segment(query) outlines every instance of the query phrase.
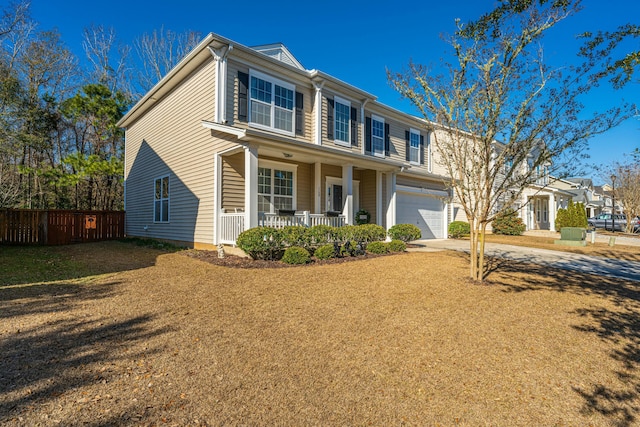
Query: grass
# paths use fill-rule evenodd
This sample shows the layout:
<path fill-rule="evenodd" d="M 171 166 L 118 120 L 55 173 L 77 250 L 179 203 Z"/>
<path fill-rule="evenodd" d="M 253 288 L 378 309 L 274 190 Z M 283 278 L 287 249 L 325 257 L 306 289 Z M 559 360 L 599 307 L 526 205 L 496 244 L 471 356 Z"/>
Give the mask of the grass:
<path fill-rule="evenodd" d="M 348 263 L 274 269 L 234 269 L 209 264 L 198 259 L 121 242 L 112 242 L 55 248 L 20 248 L 0 249 L 0 278 L 7 274 L 7 258 L 56 258 L 64 267 L 63 279 L 41 282 L 46 270 L 0 287 L 0 425 L 209 425 L 232 424 L 269 425 L 463 425 L 633 426 L 639 422 L 640 378 L 640 289 L 638 283 L 504 262 L 489 276 L 490 286 L 471 285 L 467 280 L 467 259 L 465 254 L 449 252 L 399 254 Z"/>

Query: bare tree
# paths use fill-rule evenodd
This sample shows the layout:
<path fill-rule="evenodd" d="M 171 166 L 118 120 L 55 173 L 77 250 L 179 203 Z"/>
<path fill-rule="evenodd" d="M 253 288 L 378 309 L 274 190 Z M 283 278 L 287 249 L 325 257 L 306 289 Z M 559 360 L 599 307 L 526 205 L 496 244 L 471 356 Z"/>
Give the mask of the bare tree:
<path fill-rule="evenodd" d="M 640 163 L 633 161 L 629 161 L 624 163 L 615 163 L 611 169 L 612 173 L 616 175 L 615 195 L 616 199 L 622 204 L 623 210 L 627 218 L 626 233 L 633 233 L 633 219 L 640 215 Z"/>
<path fill-rule="evenodd" d="M 141 93 L 145 93 L 149 90 L 165 75 L 190 51 L 198 44 L 201 38 L 201 34 L 193 31 L 187 31 L 183 33 L 177 33 L 170 30 L 166 30 L 162 26 L 159 30 L 155 30 L 150 34 L 146 33 L 134 41 L 135 49 L 140 62 L 140 70 L 137 77 L 137 82 Z"/>
<path fill-rule="evenodd" d="M 131 86 L 130 69 L 126 66 L 130 58 L 131 47 L 119 43 L 114 29 L 101 26 L 94 25 L 84 29 L 84 35 L 83 46 L 86 56 L 93 68 L 90 72 L 89 81 L 101 84 L 107 87 L 112 93 L 121 92 L 131 97 L 133 92 Z"/>
<path fill-rule="evenodd" d="M 412 62 L 404 73 L 388 73 L 391 84 L 418 109 L 434 132 L 434 147 L 450 178 L 448 182 L 467 217 L 471 230 L 470 246 L 471 252 L 470 275 L 473 281 L 483 281 L 486 274 L 484 258 L 484 237 L 488 226 L 499 213 L 521 197 L 524 189 L 538 179 L 538 169 L 565 170 L 580 153 L 589 137 L 604 132 L 630 115 L 630 106 L 619 106 L 585 119 L 581 115 L 582 107 L 580 96 L 586 94 L 597 81 L 599 58 L 591 54 L 579 67 L 568 66 L 554 69 L 545 63 L 541 41 L 546 32 L 579 10 L 579 0 L 551 2 L 544 0 L 502 0 L 494 11 L 467 25 L 458 24 L 458 30 L 449 40 L 455 62 L 447 65 L 448 75 L 434 75 L 429 68 Z"/>

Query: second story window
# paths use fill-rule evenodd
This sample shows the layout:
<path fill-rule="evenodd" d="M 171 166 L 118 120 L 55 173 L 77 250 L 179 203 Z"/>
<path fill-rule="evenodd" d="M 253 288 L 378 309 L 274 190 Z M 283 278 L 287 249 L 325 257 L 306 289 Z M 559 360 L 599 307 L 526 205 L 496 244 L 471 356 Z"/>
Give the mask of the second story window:
<path fill-rule="evenodd" d="M 374 155 L 384 157 L 385 153 L 385 141 L 384 139 L 385 135 L 384 130 L 385 128 L 384 123 L 384 119 L 374 115 L 372 115 L 371 126 L 372 151 Z"/>
<path fill-rule="evenodd" d="M 335 126 L 335 140 L 350 144 L 350 117 L 351 113 L 350 102 L 337 97 L 334 98 L 335 106 L 334 110 L 335 118 L 334 122 Z"/>
<path fill-rule="evenodd" d="M 252 72 L 250 78 L 250 116 L 249 121 L 259 127 L 264 127 L 282 131 L 289 134 L 293 134 L 294 128 L 294 100 L 295 88 L 294 86 L 257 72 Z"/>
<path fill-rule="evenodd" d="M 418 164 L 420 163 L 420 133 L 412 128 L 410 131 L 410 148 L 409 159 L 411 163 Z"/>

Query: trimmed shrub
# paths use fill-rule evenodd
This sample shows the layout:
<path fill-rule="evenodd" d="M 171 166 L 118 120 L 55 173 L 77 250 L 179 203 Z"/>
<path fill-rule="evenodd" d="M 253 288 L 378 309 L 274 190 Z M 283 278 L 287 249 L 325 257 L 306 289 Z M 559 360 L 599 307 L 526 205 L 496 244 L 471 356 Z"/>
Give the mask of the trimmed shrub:
<path fill-rule="evenodd" d="M 287 246 L 299 246 L 309 250 L 311 241 L 311 239 L 308 228 L 303 226 L 285 226 L 281 231 L 283 243 Z"/>
<path fill-rule="evenodd" d="M 324 245 L 319 247 L 315 250 L 314 255 L 318 260 L 324 260 L 329 259 L 336 258 L 337 256 L 334 245 L 332 244 L 326 244 Z"/>
<path fill-rule="evenodd" d="M 244 231 L 239 235 L 236 241 L 237 246 L 254 259 L 269 260 L 278 260 L 282 257 L 284 250 L 284 246 L 280 230 L 269 227 L 256 227 Z"/>
<path fill-rule="evenodd" d="M 310 244 L 317 247 L 324 245 L 335 240 L 337 235 L 337 229 L 338 228 L 320 224 L 309 228 L 307 232 L 307 236 L 309 237 Z"/>
<path fill-rule="evenodd" d="M 296 246 L 291 246 L 285 250 L 282 260 L 283 262 L 288 264 L 299 265 L 308 263 L 312 260 L 308 251 L 302 247 Z"/>
<path fill-rule="evenodd" d="M 388 233 L 392 240 L 400 240 L 404 242 L 408 242 L 414 240 L 421 239 L 421 232 L 419 228 L 413 224 L 396 224 L 389 229 Z"/>
<path fill-rule="evenodd" d="M 371 217 L 370 213 L 368 211 L 364 209 L 360 209 L 355 215 L 355 223 L 358 225 L 369 224 Z"/>
<path fill-rule="evenodd" d="M 369 243 L 367 246 L 367 251 L 373 254 L 383 254 L 388 252 L 388 248 L 387 243 L 380 241 L 376 241 Z"/>
<path fill-rule="evenodd" d="M 470 226 L 468 222 L 460 221 L 454 221 L 449 224 L 448 233 L 451 238 L 457 239 L 470 234 Z"/>
<path fill-rule="evenodd" d="M 386 244 L 389 251 L 390 252 L 404 252 L 406 249 L 406 243 L 400 240 L 392 240 Z"/>
<path fill-rule="evenodd" d="M 516 212 L 512 209 L 509 208 L 499 213 L 492 223 L 493 234 L 512 235 L 521 235 L 524 231 L 526 227 L 521 218 L 517 216 Z"/>

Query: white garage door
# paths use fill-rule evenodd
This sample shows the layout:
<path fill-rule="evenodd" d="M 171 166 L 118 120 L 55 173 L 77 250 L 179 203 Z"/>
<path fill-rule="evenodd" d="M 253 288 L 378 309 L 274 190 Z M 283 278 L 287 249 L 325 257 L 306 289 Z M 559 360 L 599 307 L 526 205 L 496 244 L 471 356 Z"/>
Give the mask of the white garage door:
<path fill-rule="evenodd" d="M 397 192 L 397 206 L 396 221 L 398 224 L 407 223 L 416 225 L 422 231 L 422 239 L 444 238 L 444 207 L 442 199 L 430 196 L 405 193 Z"/>

